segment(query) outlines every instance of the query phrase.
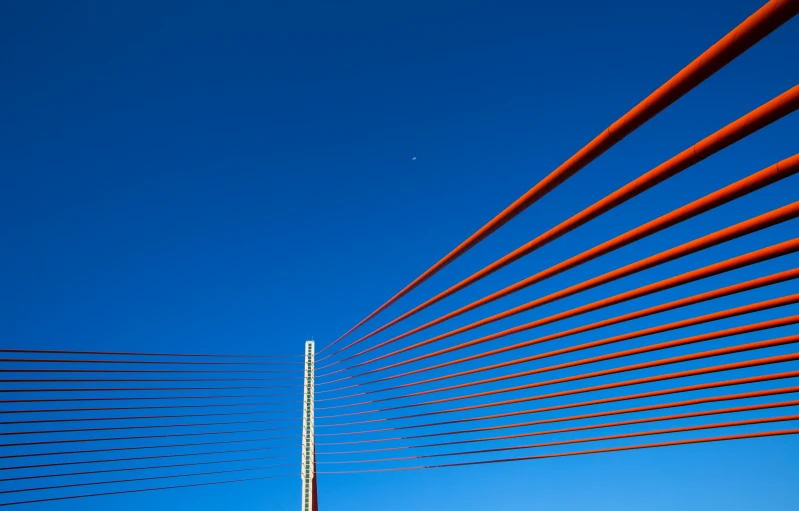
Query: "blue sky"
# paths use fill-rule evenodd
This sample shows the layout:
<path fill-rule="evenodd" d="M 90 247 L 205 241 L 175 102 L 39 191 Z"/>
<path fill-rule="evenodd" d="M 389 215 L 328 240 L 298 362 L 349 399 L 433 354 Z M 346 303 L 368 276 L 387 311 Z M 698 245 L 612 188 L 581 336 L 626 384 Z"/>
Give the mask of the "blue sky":
<path fill-rule="evenodd" d="M 326 345 L 396 292 L 759 7 L 762 1 L 578 2 L 350 2 L 265 2 L 5 3 L 0 9 L 0 92 L 4 99 L 0 129 L 0 336 L 9 347 L 298 355 L 307 336 Z M 319 483 L 323 510 L 485 509 L 515 506 L 525 509 L 662 509 L 789 510 L 799 503 L 793 479 L 799 439 L 788 437 L 469 468 L 372 475 L 322 476 Z M 798 21 L 792 20 L 362 330 L 379 325 L 489 263 L 797 83 Z M 799 118 L 793 114 L 403 324 L 411 327 L 472 301 L 796 153 Z M 799 180 L 793 177 L 430 331 L 436 334 L 535 298 L 796 200 Z M 29 509 L 133 510 L 141 506 L 289 510 L 299 508 L 300 476 L 241 484 L 35 505 Z M 799 225 L 795 220 L 479 330 L 488 333 L 791 238 Z M 626 304 L 539 330 L 546 333 L 794 267 L 799 257 L 792 255 Z M 639 328 L 796 292 L 791 282 L 635 322 Z M 609 351 L 797 313 L 799 307 L 791 306 L 624 344 Z M 796 325 L 685 349 L 685 353 L 797 333 Z M 785 347 L 713 360 L 718 363 L 796 351 Z M 724 375 L 730 378 L 799 368 L 785 365 Z M 510 337 L 489 347 L 532 338 L 538 331 Z M 697 421 L 712 422 L 756 417 L 754 413 Z M 789 386 L 795 379 L 747 389 Z M 798 413 L 796 407 L 760 415 Z M 747 431 L 788 428 L 785 423 Z"/>

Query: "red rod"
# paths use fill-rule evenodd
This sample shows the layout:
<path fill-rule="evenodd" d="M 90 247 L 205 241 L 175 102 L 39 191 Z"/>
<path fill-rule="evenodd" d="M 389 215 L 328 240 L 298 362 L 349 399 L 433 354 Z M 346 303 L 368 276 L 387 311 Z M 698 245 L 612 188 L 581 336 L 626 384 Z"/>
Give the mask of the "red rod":
<path fill-rule="evenodd" d="M 550 357 L 637 338 L 724 319 L 792 304 L 799 302 L 799 294 L 794 294 L 709 314 L 665 324 L 611 337 L 530 356 L 515 359 L 504 362 L 463 371 L 389 387 L 367 391 L 347 396 L 317 399 L 316 402 L 344 399 L 357 396 L 379 393 L 463 376 L 492 370 L 542 359 Z M 527 341 L 527 345 L 539 344 L 563 337 L 573 330 L 580 330 L 586 327 L 579 328 L 542 337 L 532 341 Z M 384 381 L 389 378 L 385 378 L 359 384 L 364 385 Z M 794 271 L 799 274 L 799 270 Z"/>
<path fill-rule="evenodd" d="M 523 342 L 445 363 L 432 366 L 431 369 L 437 369 L 448 365 L 452 365 L 525 347 L 547 341 L 565 337 L 625 322 L 719 298 L 799 278 L 799 267 L 725 287 L 643 309 L 619 316 L 577 327 L 532 340 Z M 316 390 L 317 394 L 328 393 L 393 379 L 392 377 L 386 377 L 342 387 L 336 389 Z M 394 377 L 401 377 L 412 373 L 401 373 Z M 445 375 L 441 378 L 446 378 L 451 375 Z M 437 381 L 433 377 L 430 381 Z M 458 375 L 462 373 L 454 373 Z"/>
<path fill-rule="evenodd" d="M 273 422 L 275 420 L 250 420 L 246 421 L 230 421 L 203 423 L 162 424 L 154 425 L 135 425 L 111 427 L 84 428 L 74 429 L 39 430 L 0 432 L 0 436 L 34 435 L 45 434 L 55 434 L 85 432 L 110 431 L 148 429 L 155 429 L 179 427 L 198 427 L 224 425 L 253 424 L 256 423 Z M 279 427 L 275 428 L 269 428 L 258 430 L 263 431 L 293 430 L 296 427 Z"/>
<path fill-rule="evenodd" d="M 133 467 L 86 471 L 82 472 L 60 473 L 30 476 L 26 476 L 3 479 L 0 479 L 0 482 L 4 482 L 21 481 L 37 479 L 99 474 L 145 470 L 151 470 L 168 468 L 189 467 L 213 464 L 246 462 L 249 461 L 260 461 L 273 458 L 274 457 L 258 457 L 227 460 L 218 460 L 176 464 L 147 466 L 143 467 Z M 295 465 L 282 464 L 258 468 L 264 469 L 281 468 Z"/>
<path fill-rule="evenodd" d="M 377 472 L 401 471 L 452 467 L 522 461 L 603 453 L 642 449 L 713 442 L 766 437 L 798 434 L 799 429 L 791 429 L 766 432 L 751 433 L 685 440 L 654 443 L 640 445 L 616 447 L 610 448 L 532 456 L 464 462 L 436 465 L 363 470 L 341 471 L 324 471 L 316 473 L 323 474 L 347 474 Z"/>
<path fill-rule="evenodd" d="M 609 360 L 613 360 L 630 356 L 699 343 L 768 329 L 775 328 L 799 323 L 799 315 L 786 317 L 688 337 L 681 339 L 648 345 L 641 347 L 593 357 L 500 376 L 412 393 L 408 393 L 376 400 L 380 402 L 430 394 L 512 379 L 537 374 Z M 543 358 L 617 342 L 602 340 L 539 355 L 538 358 Z M 795 295 L 795 300 L 789 303 L 799 303 L 799 295 Z"/>
<path fill-rule="evenodd" d="M 791 240 L 735 257 L 603 299 L 560 313 L 430 353 L 361 373 L 362 375 L 370 374 L 449 353 L 537 327 L 580 315 L 685 284 L 799 251 L 799 237 Z M 577 292 L 574 288 L 589 288 L 614 279 L 630 266 L 635 266 L 647 260 L 643 260 L 615 271 L 611 272 L 505 312 L 472 324 L 459 330 L 471 329 L 493 321 L 514 315 L 544 303 L 548 303 Z M 789 209 L 781 208 L 774 212 L 767 214 L 767 218 L 758 217 L 744 223 L 752 222 L 764 226 L 777 218 L 771 217 L 772 213 L 784 219 L 799 213 L 799 203 L 794 203 Z M 404 373 L 404 375 L 414 374 L 431 370 L 433 365 Z M 724 231 L 724 236 L 735 235 L 726 229 L 710 236 L 714 237 Z M 712 238 L 703 237 L 696 241 L 711 242 Z M 416 348 L 423 343 L 418 343 L 404 350 Z M 683 245 L 671 250 L 682 250 Z M 736 224 L 735 229 L 742 224 Z M 752 224 L 744 227 L 750 228 Z M 435 342 L 431 340 L 424 343 Z M 398 349 L 395 353 L 403 351 Z"/>
<path fill-rule="evenodd" d="M 18 393 L 41 392 L 84 392 L 88 391 L 97 392 L 104 392 L 111 391 L 115 392 L 142 391 L 178 391 L 183 390 L 187 391 L 208 390 L 258 389 L 266 389 L 275 388 L 272 386 L 224 386 L 220 387 L 172 387 L 124 388 L 48 388 L 26 389 L 0 389 L 0 393 Z M 271 396 L 297 396 L 299 393 L 286 393 L 268 394 Z"/>
<path fill-rule="evenodd" d="M 548 193 L 645 123 L 791 18 L 799 11 L 799 4 L 790 0 L 771 0 L 624 115 L 518 199 L 422 274 L 332 343 L 322 349 L 320 353 L 331 347 L 469 250 Z"/>
<path fill-rule="evenodd" d="M 655 382 L 726 371 L 799 360 L 799 353 L 775 356 L 758 359 L 719 365 L 706 368 L 697 369 L 605 384 L 532 396 L 510 400 L 456 408 L 433 411 L 401 416 L 382 418 L 383 421 L 403 419 L 445 414 L 504 405 L 508 404 L 526 402 L 565 396 Z M 327 416 L 317 416 L 317 419 L 335 418 L 339 417 L 368 414 L 387 411 L 392 409 L 378 409 Z M 781 344 L 799 341 L 799 336 L 792 336 L 793 340 L 789 338 L 783 338 L 765 342 L 769 343 L 775 341 Z M 751 347 L 748 349 L 758 349 L 768 347 L 763 343 L 758 347 Z M 745 345 L 737 348 L 743 348 Z"/>
<path fill-rule="evenodd" d="M 83 422 L 130 420 L 168 419 L 177 418 L 208 417 L 247 415 L 261 415 L 273 412 L 265 411 L 252 411 L 248 412 L 236 412 L 216 413 L 194 414 L 153 415 L 137 416 L 85 417 L 62 419 L 43 419 L 12 421 L 6 421 L 0 422 L 0 426 L 15 425 L 52 423 Z M 279 422 L 294 421 L 294 418 L 281 418 L 277 419 L 261 420 L 261 422 Z"/>
<path fill-rule="evenodd" d="M 696 360 L 786 345 L 799 342 L 799 334 L 775 339 L 750 343 L 668 358 L 598 371 L 511 387 L 446 398 L 403 405 L 387 408 L 380 411 L 390 411 L 425 406 L 517 391 L 614 374 Z M 384 401 L 391 398 L 378 400 L 316 409 L 333 409 Z M 517 400 L 510 400 L 500 402 L 476 405 L 480 407 L 498 406 L 518 402 Z M 799 316 L 795 316 L 790 323 L 783 323 L 777 327 L 787 324 L 794 324 L 799 320 Z M 659 381 L 660 376 L 655 376 L 653 381 Z"/>
<path fill-rule="evenodd" d="M 596 218 L 725 148 L 796 110 L 799 106 L 799 85 L 791 89 L 704 139 L 614 192 L 486 267 L 381 327 L 342 348 L 338 352 L 349 348 L 484 278 Z M 347 360 L 381 347 L 509 295 L 665 229 L 780 179 L 784 168 L 784 178 L 799 171 L 799 155 L 782 161 L 758 173 L 763 183 L 746 179 L 658 218 L 641 226 L 466 306 L 342 360 Z"/>
<path fill-rule="evenodd" d="M 649 431 L 620 434 L 533 444 L 446 453 L 443 453 L 376 459 L 337 461 L 320 462 L 320 464 L 340 464 L 369 463 L 433 458 L 449 456 L 461 456 L 537 448 L 583 443 L 633 438 L 647 436 L 678 433 L 711 429 L 776 423 L 799 419 L 799 415 L 790 415 L 777 417 L 755 419 L 691 426 L 680 427 Z M 478 442 L 482 440 L 467 440 L 460 443 Z M 542 432 L 543 435 L 551 432 Z M 351 451 L 355 454 L 359 451 Z"/>
<path fill-rule="evenodd" d="M 10 494 L 35 491 L 34 492 L 49 490 L 81 487 L 99 485 L 124 483 L 164 479 L 211 475 L 259 470 L 263 470 L 270 467 L 253 467 L 249 468 L 235 469 L 187 474 L 183 474 L 156 476 L 119 480 L 91 482 L 49 486 L 45 487 L 8 490 L 0 491 L 0 494 Z M 7 502 L 0 505 L 0 506 L 9 505 Z M 295 476 L 298 474 L 290 474 Z"/>
<path fill-rule="evenodd" d="M 375 443 L 400 440 L 406 440 L 475 433 L 524 427 L 610 416 L 673 408 L 726 401 L 775 396 L 790 393 L 799 392 L 799 386 L 781 388 L 693 399 L 667 403 L 634 407 L 617 410 L 613 410 L 546 419 L 483 427 L 405 436 L 373 439 L 348 442 L 324 443 L 318 443 L 315 445 L 330 445 Z M 398 431 L 405 428 L 385 428 L 372 430 L 322 434 L 316 433 L 316 437 L 337 436 L 349 436 L 380 432 Z M 425 425 L 415 425 L 415 427 L 428 427 L 438 425 L 432 423 Z M 530 414 L 539 410 L 530 410 Z"/>
<path fill-rule="evenodd" d="M 799 377 L 799 370 L 779 373 L 700 384 L 681 387 L 592 400 L 517 411 L 423 424 L 415 424 L 363 431 L 362 433 L 384 432 L 468 423 L 472 422 L 519 416 L 612 403 L 704 390 L 772 381 Z M 317 427 L 339 427 L 378 422 L 383 422 L 394 419 L 379 419 L 377 420 L 325 425 L 317 425 Z M 586 414 L 585 417 L 612 415 L 614 411 Z M 439 432 L 413 436 L 412 438 L 419 438 L 439 436 Z M 723 396 L 704 398 L 713 401 L 714 399 L 724 400 Z M 659 405 L 653 405 L 653 409 L 659 409 Z M 484 428 L 477 428 L 473 431 L 480 431 Z M 688 405 L 693 401 L 683 401 Z M 528 423 L 518 423 L 519 427 Z M 642 406 L 642 411 L 649 408 Z M 514 423 L 506 426 L 515 427 Z M 694 400 L 698 403 L 706 401 Z M 662 404 L 663 408 L 669 407 Z M 636 411 L 634 407 L 631 411 Z M 467 432 L 472 430 L 463 430 Z"/>

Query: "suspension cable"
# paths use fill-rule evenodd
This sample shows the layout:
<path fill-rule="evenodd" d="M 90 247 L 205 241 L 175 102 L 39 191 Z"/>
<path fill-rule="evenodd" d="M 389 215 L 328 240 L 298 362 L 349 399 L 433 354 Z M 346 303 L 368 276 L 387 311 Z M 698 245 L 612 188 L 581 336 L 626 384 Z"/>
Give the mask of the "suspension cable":
<path fill-rule="evenodd" d="M 738 256 L 631 290 L 531 322 L 514 327 L 453 346 L 360 373 L 362 375 L 371 374 L 422 360 L 431 358 L 544 325 L 590 312 L 684 284 L 700 280 L 750 265 L 799 251 L 799 237 L 780 243 Z M 612 280 L 618 270 L 616 270 L 523 305 L 452 331 L 451 335 L 517 314 L 535 307 L 575 293 L 580 288 L 593 287 L 606 279 Z M 750 220 L 752 224 L 761 225 L 777 218 L 785 218 L 799 214 L 799 201 L 788 209 L 780 208 L 773 212 Z M 381 357 L 391 356 L 439 340 L 435 337 Z M 430 370 L 431 366 L 414 370 L 413 374 Z M 638 265 L 641 261 L 628 266 Z M 623 270 L 628 267 L 618 269 Z"/>
<path fill-rule="evenodd" d="M 342 348 L 322 360 L 347 349 L 486 277 L 618 206 L 764 127 L 795 111 L 799 106 L 799 86 L 796 86 L 707 137 L 587 208 L 576 214 L 517 249 L 390 322 Z M 710 200 L 706 197 L 677 210 L 671 215 L 665 215 L 600 245 L 457 310 L 342 360 L 347 360 L 391 343 L 513 293 L 636 241 L 747 193 L 745 188 L 738 189 L 734 187 L 721 190 L 733 193 L 725 201 L 723 193 Z M 799 154 L 766 169 L 766 174 L 779 174 L 780 165 L 789 168 L 787 175 L 795 173 L 799 167 Z"/>
<path fill-rule="evenodd" d="M 317 402 L 345 399 L 358 396 L 375 394 L 444 380 L 493 370 L 578 351 L 611 344 L 697 325 L 784 306 L 799 303 L 799 293 L 733 308 L 635 331 L 581 344 L 558 349 L 525 357 L 510 360 L 503 362 L 421 380 L 415 380 L 407 383 L 365 391 L 345 396 L 316 399 Z M 564 337 L 565 331 L 526 342 L 527 346 L 541 344 L 556 338 Z M 383 378 L 350 386 L 351 387 L 385 381 L 393 378 Z M 403 375 L 394 375 L 398 378 Z"/>
<path fill-rule="evenodd" d="M 645 123 L 791 18 L 799 11 L 799 6 L 789 0 L 771 0 L 634 107 L 513 203 L 427 270 L 361 321 L 319 352 L 321 354 L 411 291 L 494 232 Z"/>
<path fill-rule="evenodd" d="M 653 376 L 575 389 L 561 391 L 496 402 L 419 413 L 401 416 L 387 417 L 382 420 L 397 420 L 460 412 L 532 401 L 565 396 L 655 382 L 726 371 L 799 360 L 799 353 L 795 353 L 720 365 Z M 715 356 L 725 354 L 731 354 L 738 351 L 746 351 L 799 342 L 799 335 L 787 337 L 725 349 L 726 353 L 715 349 L 716 355 L 705 352 L 708 356 Z M 406 407 L 395 407 L 384 409 L 377 409 L 326 416 L 317 416 L 318 419 L 362 415 L 384 412 Z"/>

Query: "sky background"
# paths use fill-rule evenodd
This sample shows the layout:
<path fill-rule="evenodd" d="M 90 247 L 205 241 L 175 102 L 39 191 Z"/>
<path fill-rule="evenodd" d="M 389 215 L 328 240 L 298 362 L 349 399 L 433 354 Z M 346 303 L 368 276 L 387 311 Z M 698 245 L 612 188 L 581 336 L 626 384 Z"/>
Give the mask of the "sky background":
<path fill-rule="evenodd" d="M 0 220 L 0 337 L 4 347 L 21 348 L 299 355 L 307 337 L 324 347 L 399 290 L 763 4 L 761 0 L 641 2 L 566 2 L 3 2 L 0 6 Z M 434 509 L 661 510 L 787 510 L 799 507 L 795 478 L 799 438 L 776 438 L 434 471 L 319 476 L 321 510 L 329 511 Z M 793 19 L 363 329 L 362 335 L 479 269 L 799 82 L 799 22 Z M 799 115 L 779 121 L 386 333 L 397 334 L 512 283 L 796 153 Z M 799 179 L 793 177 L 429 331 L 433 335 L 525 302 L 797 200 Z M 301 481 L 298 476 L 256 482 L 31 505 L 31 510 L 175 509 L 298 510 Z M 792 238 L 799 230 L 794 220 L 478 330 L 480 336 Z M 795 267 L 799 257 L 794 254 L 460 353 L 474 353 Z M 558 342 L 557 347 L 789 294 L 798 290 L 794 281 Z M 602 353 L 793 314 L 799 307 L 790 306 L 613 346 Z M 10 500 L 236 478 L 234 474 L 2 496 Z M 636 358 L 628 363 L 799 333 L 797 325 Z M 797 363 L 648 386 L 652 389 L 798 369 Z M 654 374 L 796 351 L 789 346 L 636 374 Z M 797 427 L 797 422 L 659 437 L 653 441 Z M 759 413 L 716 416 L 683 424 L 716 422 L 799 412 L 793 407 Z M 281 459 L 290 467 L 241 475 L 293 473 L 300 457 Z M 799 384 L 794 380 L 733 389 L 738 392 Z M 665 397 L 661 402 L 705 396 L 711 393 Z M 467 333 L 436 348 L 475 338 Z M 5 483 L 6 489 L 35 484 Z M 541 352 L 537 347 L 511 356 Z"/>

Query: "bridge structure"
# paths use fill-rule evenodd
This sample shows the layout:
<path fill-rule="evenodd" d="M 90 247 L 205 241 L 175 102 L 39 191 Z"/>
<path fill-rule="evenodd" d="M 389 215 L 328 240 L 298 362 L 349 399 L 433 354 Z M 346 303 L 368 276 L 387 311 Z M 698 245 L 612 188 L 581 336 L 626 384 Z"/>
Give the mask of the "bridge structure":
<path fill-rule="evenodd" d="M 786 437 L 799 434 L 799 326 L 796 255 L 799 250 L 797 232 L 766 244 L 731 244 L 780 227 L 799 225 L 799 195 L 792 201 L 767 200 L 768 207 L 713 230 L 696 232 L 683 242 L 556 290 L 543 291 L 541 283 L 601 258 L 612 261 L 615 252 L 755 193 L 771 194 L 799 172 L 799 154 L 776 155 L 741 179 L 717 183 L 711 192 L 501 288 L 429 319 L 431 306 L 445 307 L 448 299 L 643 194 L 656 193 L 658 185 L 790 115 L 799 108 L 799 84 L 732 116 L 730 121 L 639 176 L 433 296 L 377 325 L 377 320 L 423 284 L 531 207 L 638 129 L 799 14 L 799 0 L 770 0 L 607 127 L 521 196 L 352 327 L 318 351 L 314 340 L 295 356 L 5 349 L 3 393 L 39 392 L 44 398 L 7 400 L 3 413 L 6 438 L 35 434 L 39 440 L 8 442 L 0 469 L 7 475 L 34 468 L 60 471 L 35 476 L 8 476 L 0 484 L 0 507 L 281 478 L 301 479 L 302 511 L 319 509 L 318 479 L 360 473 L 445 469 L 501 463 L 519 463 L 647 449 L 682 448 L 703 444 Z M 669 264 L 712 249 L 720 256 L 708 264 L 675 272 Z M 537 295 L 532 300 L 504 309 L 501 300 L 524 290 Z M 40 483 L 85 474 L 96 479 L 77 483 Z M 147 475 L 164 467 L 174 471 L 167 475 Z M 153 486 L 124 487 L 142 481 Z"/>

